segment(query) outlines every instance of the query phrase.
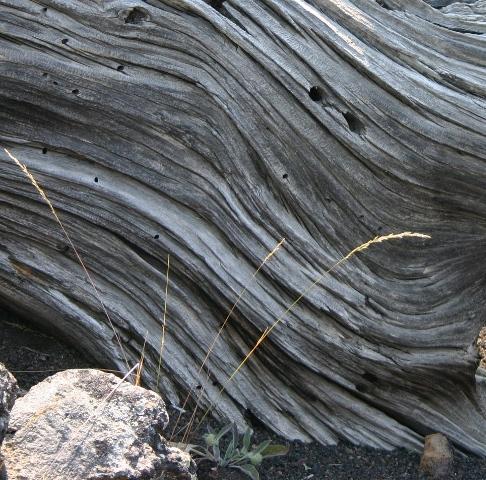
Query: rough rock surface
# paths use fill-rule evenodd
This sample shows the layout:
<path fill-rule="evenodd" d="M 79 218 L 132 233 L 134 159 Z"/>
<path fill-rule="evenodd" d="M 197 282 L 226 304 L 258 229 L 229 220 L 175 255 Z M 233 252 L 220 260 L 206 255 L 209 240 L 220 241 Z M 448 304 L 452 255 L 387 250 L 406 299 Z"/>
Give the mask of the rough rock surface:
<path fill-rule="evenodd" d="M 15 401 L 18 391 L 17 383 L 15 379 L 1 362 L 0 364 L 0 445 L 2 444 L 9 421 L 9 415 Z"/>
<path fill-rule="evenodd" d="M 477 340 L 477 344 L 480 360 L 480 366 L 484 369 L 486 369 L 486 327 L 483 327 L 480 332 Z"/>
<path fill-rule="evenodd" d="M 453 458 L 453 453 L 446 436 L 440 433 L 435 433 L 425 437 L 424 450 L 420 464 L 420 471 L 428 478 L 436 480 L 443 480 L 449 478 L 452 470 Z"/>
<path fill-rule="evenodd" d="M 125 382 L 119 385 L 120 379 L 113 375 L 95 370 L 68 370 L 50 377 L 32 388 L 26 396 L 18 400 L 12 411 L 10 424 L 4 447 L 5 464 L 9 480 L 32 479 L 37 478 L 62 480 L 91 479 L 169 479 L 188 480 L 195 479 L 195 465 L 188 456 L 167 446 L 161 434 L 168 422 L 168 417 L 163 400 L 155 393 Z"/>

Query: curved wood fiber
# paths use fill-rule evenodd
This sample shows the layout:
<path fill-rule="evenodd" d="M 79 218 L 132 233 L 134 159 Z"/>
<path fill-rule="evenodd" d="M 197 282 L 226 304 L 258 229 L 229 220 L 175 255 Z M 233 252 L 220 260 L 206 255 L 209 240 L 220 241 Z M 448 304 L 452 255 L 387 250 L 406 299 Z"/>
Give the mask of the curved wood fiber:
<path fill-rule="evenodd" d="M 181 405 L 184 394 L 206 380 L 198 369 L 222 322 L 244 287 L 248 286 L 207 362 L 210 378 L 201 403 L 204 409 L 214 402 L 216 414 L 244 424 L 246 410 L 284 437 L 333 444 L 340 438 L 379 448 L 420 447 L 424 435 L 439 430 L 464 450 L 486 455 L 486 420 L 473 379 L 478 359 L 475 341 L 485 317 L 486 175 L 486 3 L 409 0 L 70 0 L 0 0 L 0 144 L 27 166 L 51 200 L 93 278 L 122 343 L 130 367 L 138 361 L 146 338 L 144 382 L 156 389 L 168 254 L 170 259 L 165 342 L 160 390 L 170 403 Z M 65 337 L 93 358 L 127 370 L 114 334 L 96 296 L 51 212 L 24 174 L 2 149 L 0 153 L 0 300 Z M 290 311 L 219 397 L 219 390 L 266 328 L 323 272 L 358 245 L 378 235 L 407 231 L 423 232 L 432 239 L 406 238 L 371 246 L 331 272 Z M 252 279 L 255 270 L 283 237 L 287 240 Z"/>

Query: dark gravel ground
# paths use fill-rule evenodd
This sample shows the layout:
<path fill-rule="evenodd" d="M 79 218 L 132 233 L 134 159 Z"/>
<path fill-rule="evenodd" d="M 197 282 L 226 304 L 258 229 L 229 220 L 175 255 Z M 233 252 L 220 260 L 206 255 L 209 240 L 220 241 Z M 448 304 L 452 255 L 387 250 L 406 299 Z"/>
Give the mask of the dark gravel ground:
<path fill-rule="evenodd" d="M 0 360 L 15 376 L 22 390 L 27 390 L 47 377 L 59 371 L 75 368 L 89 368 L 96 366 L 84 358 L 79 352 L 56 339 L 39 331 L 33 327 L 23 324 L 12 314 L 3 309 L 0 304 Z"/>
<path fill-rule="evenodd" d="M 315 443 L 305 444 L 298 442 L 290 442 L 290 450 L 287 456 L 264 461 L 259 470 L 261 480 L 419 480 L 418 467 L 420 458 L 418 454 L 400 448 L 390 452 L 355 446 L 344 442 L 336 446 L 324 447 Z M 15 316 L 0 308 L 0 362 L 4 363 L 15 375 L 21 388 L 26 390 L 46 377 L 58 371 L 70 368 L 103 368 L 103 365 L 97 365 L 85 358 L 73 348 L 56 339 L 20 322 Z M 449 478 L 464 480 L 486 480 L 486 460 L 456 455 L 453 475 Z M 234 470 L 211 471 L 211 464 L 201 463 L 198 473 L 199 480 L 247 480 L 250 478 Z M 264 430 L 258 425 L 254 425 L 256 442 L 260 442 L 271 437 L 275 443 L 289 443 Z M 191 443 L 200 443 L 202 434 L 206 431 L 204 426 L 201 432 L 192 439 Z M 175 411 L 169 411 L 173 423 L 177 415 Z M 184 425 L 187 419 L 183 417 L 180 425 Z M 166 431 L 172 432 L 171 424 Z"/>

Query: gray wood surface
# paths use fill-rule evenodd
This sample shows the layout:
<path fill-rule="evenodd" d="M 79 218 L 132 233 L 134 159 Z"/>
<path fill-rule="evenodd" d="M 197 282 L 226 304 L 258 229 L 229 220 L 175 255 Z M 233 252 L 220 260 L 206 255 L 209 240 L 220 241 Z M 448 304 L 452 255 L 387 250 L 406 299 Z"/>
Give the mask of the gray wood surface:
<path fill-rule="evenodd" d="M 47 192 L 97 284 L 132 366 L 137 362 L 146 336 L 145 382 L 155 385 L 168 253 L 171 259 L 166 339 L 161 390 L 169 401 L 179 406 L 185 393 L 205 381 L 197 370 L 222 321 L 244 286 L 249 286 L 208 362 L 210 378 L 203 406 L 216 402 L 216 413 L 243 423 L 245 409 L 281 435 L 331 444 L 341 438 L 376 447 L 419 447 L 423 435 L 440 430 L 464 449 L 486 455 L 486 421 L 474 380 L 477 358 L 475 339 L 485 319 L 486 171 L 486 1 L 435 9 L 420 0 L 227 0 L 217 9 L 200 0 L 0 0 L 0 143 L 25 163 Z M 0 297 L 2 302 L 71 340 L 95 358 L 124 369 L 124 361 L 100 304 L 49 210 L 21 172 L 2 150 L 0 154 Z M 334 271 L 288 314 L 220 398 L 219 389 L 261 334 L 318 275 L 355 247 L 376 235 L 409 230 L 430 234 L 432 240 L 406 239 L 373 246 Z M 249 280 L 267 253 L 285 236 L 286 244 L 262 269 L 254 281 Z"/>

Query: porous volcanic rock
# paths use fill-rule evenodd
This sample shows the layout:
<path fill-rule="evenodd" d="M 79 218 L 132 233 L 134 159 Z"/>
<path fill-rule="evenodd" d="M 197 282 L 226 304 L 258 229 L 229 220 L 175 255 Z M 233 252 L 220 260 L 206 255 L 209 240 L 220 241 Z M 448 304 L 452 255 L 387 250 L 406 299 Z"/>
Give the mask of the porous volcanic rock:
<path fill-rule="evenodd" d="M 434 480 L 444 480 L 450 478 L 452 470 L 453 458 L 453 453 L 448 440 L 446 436 L 440 433 L 434 433 L 425 437 L 424 450 L 420 464 L 420 472 L 427 478 Z"/>
<path fill-rule="evenodd" d="M 10 413 L 18 393 L 18 388 L 16 380 L 1 362 L 0 365 L 0 446 L 1 446 L 9 423 Z M 3 479 L 5 467 L 2 454 L 0 451 L 0 479 Z"/>
<path fill-rule="evenodd" d="M 195 466 L 189 456 L 168 446 L 161 433 L 169 421 L 164 402 L 158 394 L 122 381 L 114 375 L 95 370 L 81 370 L 68 370 L 52 376 L 32 388 L 27 395 L 18 400 L 11 412 L 11 419 L 4 446 L 5 466 L 9 480 L 24 480 L 37 478 L 63 480 L 114 479 L 163 479 L 196 480 Z"/>
<path fill-rule="evenodd" d="M 0 445 L 2 444 L 9 421 L 10 412 L 14 404 L 18 391 L 17 381 L 1 362 L 0 365 Z"/>

